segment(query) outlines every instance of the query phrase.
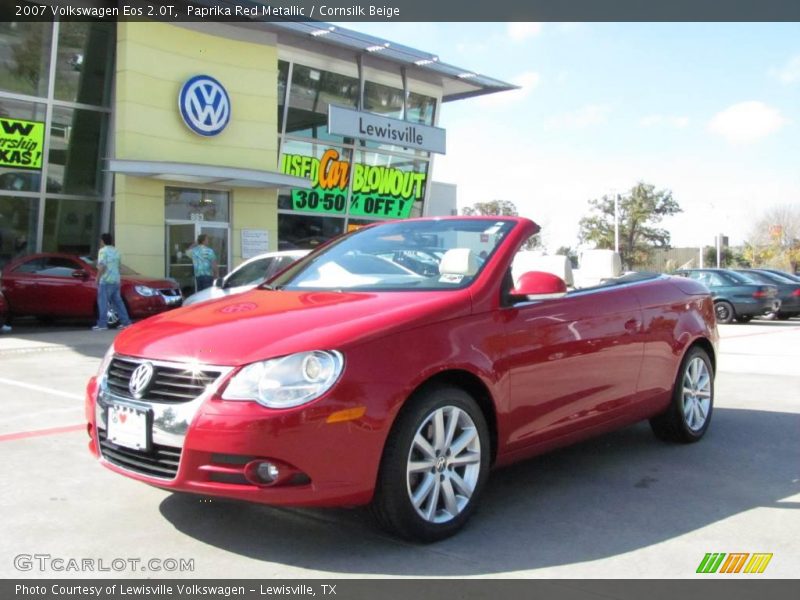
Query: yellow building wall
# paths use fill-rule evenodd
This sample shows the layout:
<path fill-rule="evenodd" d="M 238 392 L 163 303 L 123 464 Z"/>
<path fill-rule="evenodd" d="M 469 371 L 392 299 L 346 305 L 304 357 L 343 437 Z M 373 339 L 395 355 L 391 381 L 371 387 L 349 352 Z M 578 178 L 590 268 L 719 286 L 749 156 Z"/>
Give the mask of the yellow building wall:
<path fill-rule="evenodd" d="M 120 22 L 118 28 L 115 92 L 115 159 L 180 162 L 277 171 L 277 50 L 274 46 L 237 40 L 162 23 Z M 153 276 L 165 275 L 165 231 L 164 190 L 166 186 L 203 187 L 177 181 L 173 182 L 133 176 L 115 175 L 115 223 L 116 243 L 123 254 L 124 262 L 142 273 Z M 221 134 L 211 137 L 198 136 L 183 123 L 178 106 L 179 89 L 188 78 L 199 74 L 211 75 L 225 87 L 231 100 L 231 120 Z M 241 229 L 267 229 L 271 249 L 277 249 L 277 194 L 275 190 L 232 188 L 230 253 L 231 267 L 241 262 Z"/>

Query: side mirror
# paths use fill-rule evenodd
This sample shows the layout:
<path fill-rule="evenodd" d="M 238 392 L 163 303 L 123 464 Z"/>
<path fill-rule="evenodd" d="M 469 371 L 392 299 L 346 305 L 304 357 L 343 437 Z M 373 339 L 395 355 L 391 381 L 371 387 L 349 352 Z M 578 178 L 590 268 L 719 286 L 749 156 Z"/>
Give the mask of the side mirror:
<path fill-rule="evenodd" d="M 566 283 L 559 277 L 550 273 L 538 271 L 531 271 L 523 274 L 519 279 L 516 286 L 509 292 L 513 299 L 532 301 L 561 298 L 565 296 L 567 292 Z"/>
<path fill-rule="evenodd" d="M 78 270 L 74 270 L 71 275 L 74 278 L 84 280 L 88 279 L 89 275 L 88 274 L 85 270 L 79 269 Z"/>

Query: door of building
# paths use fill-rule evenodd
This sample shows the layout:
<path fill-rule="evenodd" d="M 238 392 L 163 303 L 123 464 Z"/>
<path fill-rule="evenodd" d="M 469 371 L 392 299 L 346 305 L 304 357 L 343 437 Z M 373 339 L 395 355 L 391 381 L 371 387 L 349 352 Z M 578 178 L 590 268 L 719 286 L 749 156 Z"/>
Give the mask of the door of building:
<path fill-rule="evenodd" d="M 225 223 L 213 223 L 198 221 L 167 221 L 166 242 L 167 276 L 177 280 L 185 296 L 195 293 L 195 284 L 192 261 L 188 251 L 195 242 L 200 234 L 206 234 L 208 238 L 208 244 L 217 255 L 219 267 L 219 276 L 223 277 L 228 272 L 229 258 L 229 225 Z"/>
<path fill-rule="evenodd" d="M 217 256 L 220 276 L 227 274 L 230 264 L 229 248 L 230 234 L 230 193 L 226 191 L 190 188 L 165 187 L 166 251 L 166 275 L 177 280 L 185 296 L 196 292 L 192 262 L 188 252 L 200 234 L 207 234 L 209 247 L 213 249 Z"/>

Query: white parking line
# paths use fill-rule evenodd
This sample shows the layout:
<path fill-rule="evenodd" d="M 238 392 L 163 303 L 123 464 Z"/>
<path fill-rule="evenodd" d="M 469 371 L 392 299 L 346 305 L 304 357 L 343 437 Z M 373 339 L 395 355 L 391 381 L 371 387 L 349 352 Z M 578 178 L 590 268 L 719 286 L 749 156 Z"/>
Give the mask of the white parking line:
<path fill-rule="evenodd" d="M 0 378 L 0 384 L 4 384 L 8 385 L 45 393 L 72 399 L 83 400 L 83 396 L 45 387 L 22 382 L 3 378 Z"/>

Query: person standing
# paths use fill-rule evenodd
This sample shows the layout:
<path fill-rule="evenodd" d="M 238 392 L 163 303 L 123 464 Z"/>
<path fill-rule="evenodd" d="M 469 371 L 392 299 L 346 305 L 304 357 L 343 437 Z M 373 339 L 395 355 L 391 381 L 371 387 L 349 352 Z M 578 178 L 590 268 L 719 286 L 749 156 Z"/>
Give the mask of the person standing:
<path fill-rule="evenodd" d="M 120 328 L 127 327 L 131 322 L 121 297 L 120 290 L 121 281 L 120 274 L 120 267 L 121 257 L 119 252 L 113 245 L 113 239 L 110 233 L 103 233 L 100 239 L 100 248 L 97 261 L 98 319 L 97 323 L 91 330 L 100 331 L 108 329 L 108 311 L 109 305 L 116 311 L 121 324 Z"/>
<path fill-rule="evenodd" d="M 192 259 L 197 292 L 212 286 L 214 280 L 218 275 L 219 271 L 216 253 L 208 245 L 208 236 L 205 234 L 200 234 L 197 238 L 197 242 L 189 250 Z"/>

